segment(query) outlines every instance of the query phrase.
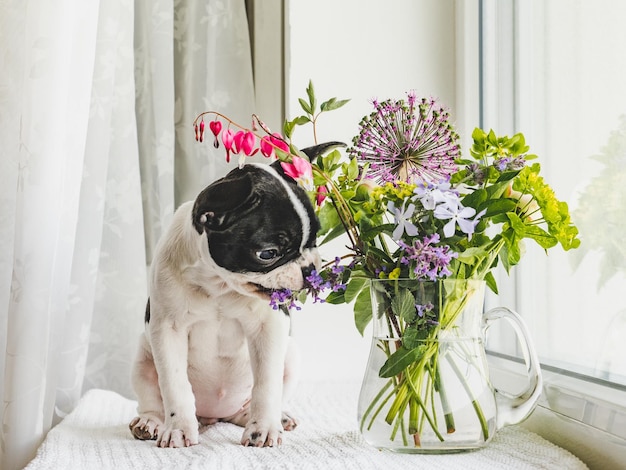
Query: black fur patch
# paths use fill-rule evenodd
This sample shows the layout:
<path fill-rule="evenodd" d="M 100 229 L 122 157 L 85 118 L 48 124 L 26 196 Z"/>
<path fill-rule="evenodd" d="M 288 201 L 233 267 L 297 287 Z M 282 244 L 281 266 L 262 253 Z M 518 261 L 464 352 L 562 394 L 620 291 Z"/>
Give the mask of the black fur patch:
<path fill-rule="evenodd" d="M 145 323 L 149 323 L 150 319 L 150 300 L 148 297 L 148 299 L 145 312 Z"/>

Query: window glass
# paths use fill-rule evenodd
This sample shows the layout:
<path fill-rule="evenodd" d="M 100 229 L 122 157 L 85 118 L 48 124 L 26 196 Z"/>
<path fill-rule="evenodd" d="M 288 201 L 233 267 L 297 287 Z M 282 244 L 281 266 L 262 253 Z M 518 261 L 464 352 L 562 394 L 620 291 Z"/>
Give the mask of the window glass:
<path fill-rule="evenodd" d="M 513 280 L 501 280 L 516 288 L 503 291 L 497 303 L 513 306 L 525 317 L 543 363 L 626 386 L 626 29 L 623 24 L 626 13 L 626 2 L 605 0 L 538 0 L 521 2 L 483 2 L 483 73 L 484 125 L 501 134 L 524 133 L 531 152 L 539 155 L 543 174 L 560 198 L 568 202 L 574 223 L 580 228 L 581 248 L 566 253 L 557 248 L 548 255 L 530 244 Z M 514 353 L 514 342 L 504 333 L 490 336 L 490 347 L 505 353 Z"/>

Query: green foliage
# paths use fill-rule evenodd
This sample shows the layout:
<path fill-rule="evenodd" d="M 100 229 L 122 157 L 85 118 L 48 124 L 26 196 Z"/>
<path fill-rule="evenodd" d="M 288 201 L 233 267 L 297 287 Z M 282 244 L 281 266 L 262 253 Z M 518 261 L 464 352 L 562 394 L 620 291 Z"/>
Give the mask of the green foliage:
<path fill-rule="evenodd" d="M 329 99 L 321 103 L 318 110 L 314 87 L 311 79 L 306 89 L 307 99 L 299 98 L 298 101 L 305 114 L 298 116 L 291 120 L 284 123 L 283 130 L 285 137 L 291 139 L 294 131 L 296 127 L 311 123 L 313 126 L 315 138 L 316 137 L 316 123 L 319 116 L 323 113 L 339 109 L 351 100 L 339 100 L 335 97 Z M 317 139 L 315 139 L 317 144 Z"/>

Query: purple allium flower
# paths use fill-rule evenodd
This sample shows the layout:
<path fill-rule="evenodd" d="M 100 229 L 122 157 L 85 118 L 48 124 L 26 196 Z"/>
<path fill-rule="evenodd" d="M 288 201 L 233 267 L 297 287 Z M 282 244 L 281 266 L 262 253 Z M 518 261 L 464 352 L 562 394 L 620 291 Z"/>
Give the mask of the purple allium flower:
<path fill-rule="evenodd" d="M 359 135 L 353 139 L 353 147 L 348 150 L 351 156 L 356 156 L 360 161 L 371 163 L 371 175 L 380 182 L 400 180 L 410 182 L 424 181 L 429 182 L 437 182 L 445 179 L 457 170 L 455 161 L 460 155 L 459 137 L 449 122 L 449 113 L 433 99 L 425 99 L 417 100 L 414 93 L 408 93 L 408 102 L 387 100 L 382 102 L 373 101 L 375 111 L 361 121 Z"/>

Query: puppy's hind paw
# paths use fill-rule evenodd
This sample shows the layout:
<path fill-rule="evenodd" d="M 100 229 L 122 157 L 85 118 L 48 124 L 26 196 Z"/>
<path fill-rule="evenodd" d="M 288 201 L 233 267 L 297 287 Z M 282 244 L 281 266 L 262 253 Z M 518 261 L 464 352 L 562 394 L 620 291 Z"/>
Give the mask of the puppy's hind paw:
<path fill-rule="evenodd" d="M 158 421 L 148 417 L 135 417 L 129 424 L 130 431 L 135 438 L 141 440 L 155 440 L 157 439 L 159 427 L 162 424 Z"/>
<path fill-rule="evenodd" d="M 283 411 L 281 421 L 284 430 L 287 431 L 292 431 L 297 427 L 298 423 L 296 419 L 288 413 Z"/>

